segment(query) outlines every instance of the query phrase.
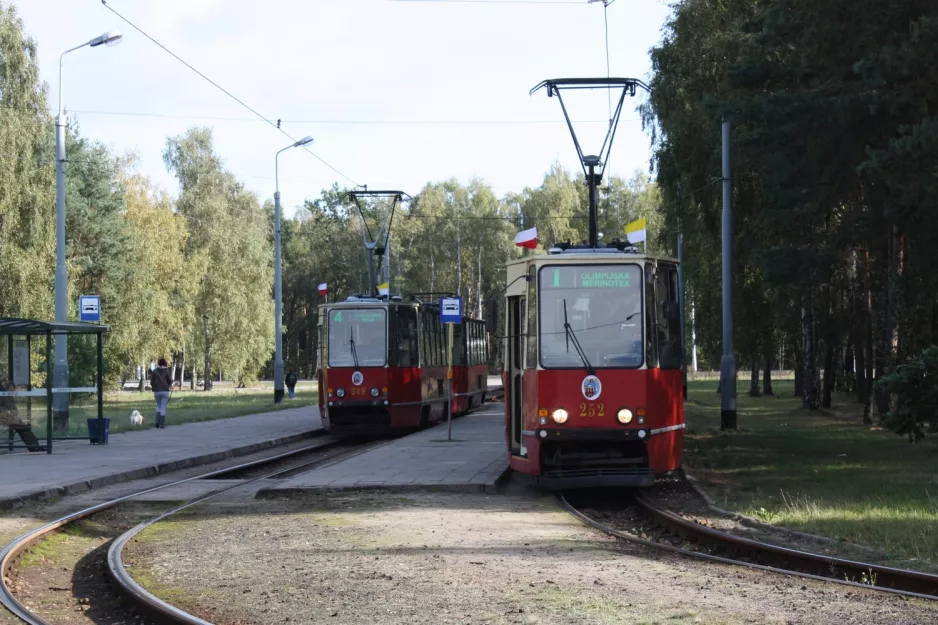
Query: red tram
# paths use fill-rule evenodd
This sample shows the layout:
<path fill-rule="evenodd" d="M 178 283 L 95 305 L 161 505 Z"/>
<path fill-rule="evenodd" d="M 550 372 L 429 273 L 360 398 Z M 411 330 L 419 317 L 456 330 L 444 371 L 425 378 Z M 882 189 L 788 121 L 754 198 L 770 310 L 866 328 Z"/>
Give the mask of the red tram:
<path fill-rule="evenodd" d="M 668 258 L 637 254 L 633 247 L 593 249 L 553 249 L 550 254 L 525 258 L 508 265 L 506 356 L 503 377 L 506 396 L 506 435 L 512 469 L 537 477 L 537 482 L 549 487 L 569 488 L 604 485 L 649 486 L 656 475 L 681 466 L 683 441 L 682 350 L 678 313 L 677 262 Z"/>
<path fill-rule="evenodd" d="M 611 153 L 613 139 L 625 97 L 648 87 L 634 78 L 555 78 L 538 84 L 530 93 L 545 88 L 549 96 L 558 98 L 578 152 L 589 191 L 589 238 L 582 245 L 556 244 L 545 254 L 524 257 L 507 265 L 505 354 L 503 380 L 506 396 L 506 439 L 512 469 L 533 476 L 540 485 L 559 488 L 602 486 L 648 486 L 656 476 L 681 466 L 684 429 L 683 398 L 683 306 L 679 262 L 668 257 L 639 252 L 635 244 L 645 238 L 630 231 L 630 242 L 600 243 L 597 192 Z M 584 155 L 563 99 L 565 90 L 622 89 L 600 155 Z M 496 306 L 489 307 L 489 329 L 497 319 Z"/>
<path fill-rule="evenodd" d="M 440 321 L 439 306 L 414 299 L 405 301 L 399 297 L 349 297 L 344 302 L 320 305 L 320 369 L 318 378 L 320 412 L 324 429 L 340 433 L 370 435 L 422 428 L 446 418 L 447 382 L 446 332 Z M 465 317 L 463 323 L 454 329 L 452 408 L 454 417 L 466 413 L 482 404 L 487 386 L 487 348 L 484 335 L 484 322 Z"/>

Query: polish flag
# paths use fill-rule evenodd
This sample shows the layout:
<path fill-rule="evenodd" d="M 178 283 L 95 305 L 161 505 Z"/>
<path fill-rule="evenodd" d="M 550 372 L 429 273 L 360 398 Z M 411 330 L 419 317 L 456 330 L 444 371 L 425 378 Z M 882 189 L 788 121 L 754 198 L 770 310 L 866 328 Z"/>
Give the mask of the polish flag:
<path fill-rule="evenodd" d="M 535 249 L 537 246 L 537 230 L 536 227 L 517 233 L 514 239 L 514 242 L 517 246 L 530 249 Z"/>
<path fill-rule="evenodd" d="M 319 284 L 318 289 L 320 295 L 324 296 L 328 293 L 327 287 L 327 283 L 323 283 Z"/>

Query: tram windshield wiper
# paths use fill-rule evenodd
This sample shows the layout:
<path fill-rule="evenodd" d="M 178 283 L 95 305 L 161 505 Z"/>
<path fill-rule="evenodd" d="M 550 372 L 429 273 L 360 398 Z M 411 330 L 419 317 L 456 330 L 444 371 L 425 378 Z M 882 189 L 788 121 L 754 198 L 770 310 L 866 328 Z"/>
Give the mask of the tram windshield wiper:
<path fill-rule="evenodd" d="M 359 369 L 359 364 L 357 356 L 357 352 L 353 336 L 353 331 L 354 330 L 350 329 L 350 342 L 351 352 L 355 369 Z"/>
<path fill-rule="evenodd" d="M 567 308 L 567 304 L 566 299 L 563 300 L 564 308 L 564 327 L 566 335 L 567 346 L 567 350 L 569 353 L 569 345 L 572 339 L 575 348 L 584 365 L 586 370 L 589 375 L 595 375 L 595 372 L 579 342 L 571 326 L 568 321 Z"/>

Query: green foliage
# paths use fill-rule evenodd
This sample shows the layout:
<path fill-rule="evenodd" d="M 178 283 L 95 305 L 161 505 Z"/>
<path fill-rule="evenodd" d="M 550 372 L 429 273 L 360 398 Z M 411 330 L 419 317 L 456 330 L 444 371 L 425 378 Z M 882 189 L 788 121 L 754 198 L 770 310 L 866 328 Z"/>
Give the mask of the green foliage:
<path fill-rule="evenodd" d="M 54 206 L 54 162 L 49 138 L 53 136 L 45 89 L 39 78 L 35 41 L 24 36 L 21 22 L 13 6 L 0 1 L 0 316 L 48 317 L 52 311 L 52 301 L 45 286 L 52 282 L 54 262 L 54 223 L 49 217 L 50 207 Z"/>
<path fill-rule="evenodd" d="M 895 408 L 886 414 L 886 425 L 898 434 L 908 436 L 910 442 L 916 442 L 924 438 L 926 426 L 933 431 L 938 425 L 938 346 L 932 345 L 882 378 L 878 384 L 884 392 L 895 395 Z"/>
<path fill-rule="evenodd" d="M 876 376 L 934 341 L 938 332 L 938 278 L 931 269 L 938 260 L 938 234 L 929 208 L 938 198 L 938 131 L 933 112 L 938 104 L 938 52 L 933 44 L 938 30 L 938 5 L 924 0 L 900 0 L 887 5 L 869 0 L 835 0 L 820 3 L 807 0 L 685 0 L 675 4 L 661 43 L 652 50 L 652 95 L 642 111 L 646 125 L 652 130 L 655 166 L 669 224 L 682 219 L 685 234 L 686 284 L 698 313 L 698 334 L 705 361 L 716 361 L 720 342 L 720 243 L 721 196 L 715 181 L 721 176 L 719 125 L 724 117 L 732 120 L 733 182 L 734 312 L 738 350 L 744 363 L 757 354 L 772 356 L 780 343 L 787 348 L 789 363 L 806 351 L 805 375 L 822 363 L 827 375 L 852 376 L 852 362 L 838 372 L 838 361 L 850 353 L 873 357 Z M 858 377 L 855 385 L 860 403 L 869 403 L 868 384 Z M 885 410 L 885 397 L 879 393 L 879 410 Z"/>
<path fill-rule="evenodd" d="M 185 248 L 188 267 L 198 284 L 193 307 L 197 327 L 189 332 L 195 346 L 204 355 L 204 374 L 207 379 L 220 368 L 235 374 L 240 381 L 248 380 L 270 357 L 273 339 L 273 302 L 271 297 L 273 276 L 272 226 L 268 212 L 262 209 L 256 196 L 248 191 L 223 166 L 222 160 L 214 151 L 211 131 L 206 128 L 196 128 L 167 141 L 164 157 L 167 166 L 179 179 L 181 192 L 176 208 L 190 226 Z"/>

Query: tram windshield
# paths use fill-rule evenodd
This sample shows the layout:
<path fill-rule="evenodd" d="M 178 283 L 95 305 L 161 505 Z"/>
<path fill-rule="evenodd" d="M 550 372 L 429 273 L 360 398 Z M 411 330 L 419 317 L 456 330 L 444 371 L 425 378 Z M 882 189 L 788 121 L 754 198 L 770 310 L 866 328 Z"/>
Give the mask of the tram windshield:
<path fill-rule="evenodd" d="M 328 363 L 330 367 L 370 367 L 386 365 L 387 343 L 387 311 L 381 308 L 367 309 L 344 309 L 330 309 L 328 323 Z"/>
<path fill-rule="evenodd" d="M 574 335 L 590 364 L 596 368 L 639 368 L 643 362 L 643 324 L 642 303 L 643 285 L 639 265 L 581 265 L 547 266 L 540 269 L 538 294 L 540 363 L 543 368 L 580 368 L 586 366 L 572 339 Z M 569 336 L 565 328 L 565 314 L 573 336 Z"/>

